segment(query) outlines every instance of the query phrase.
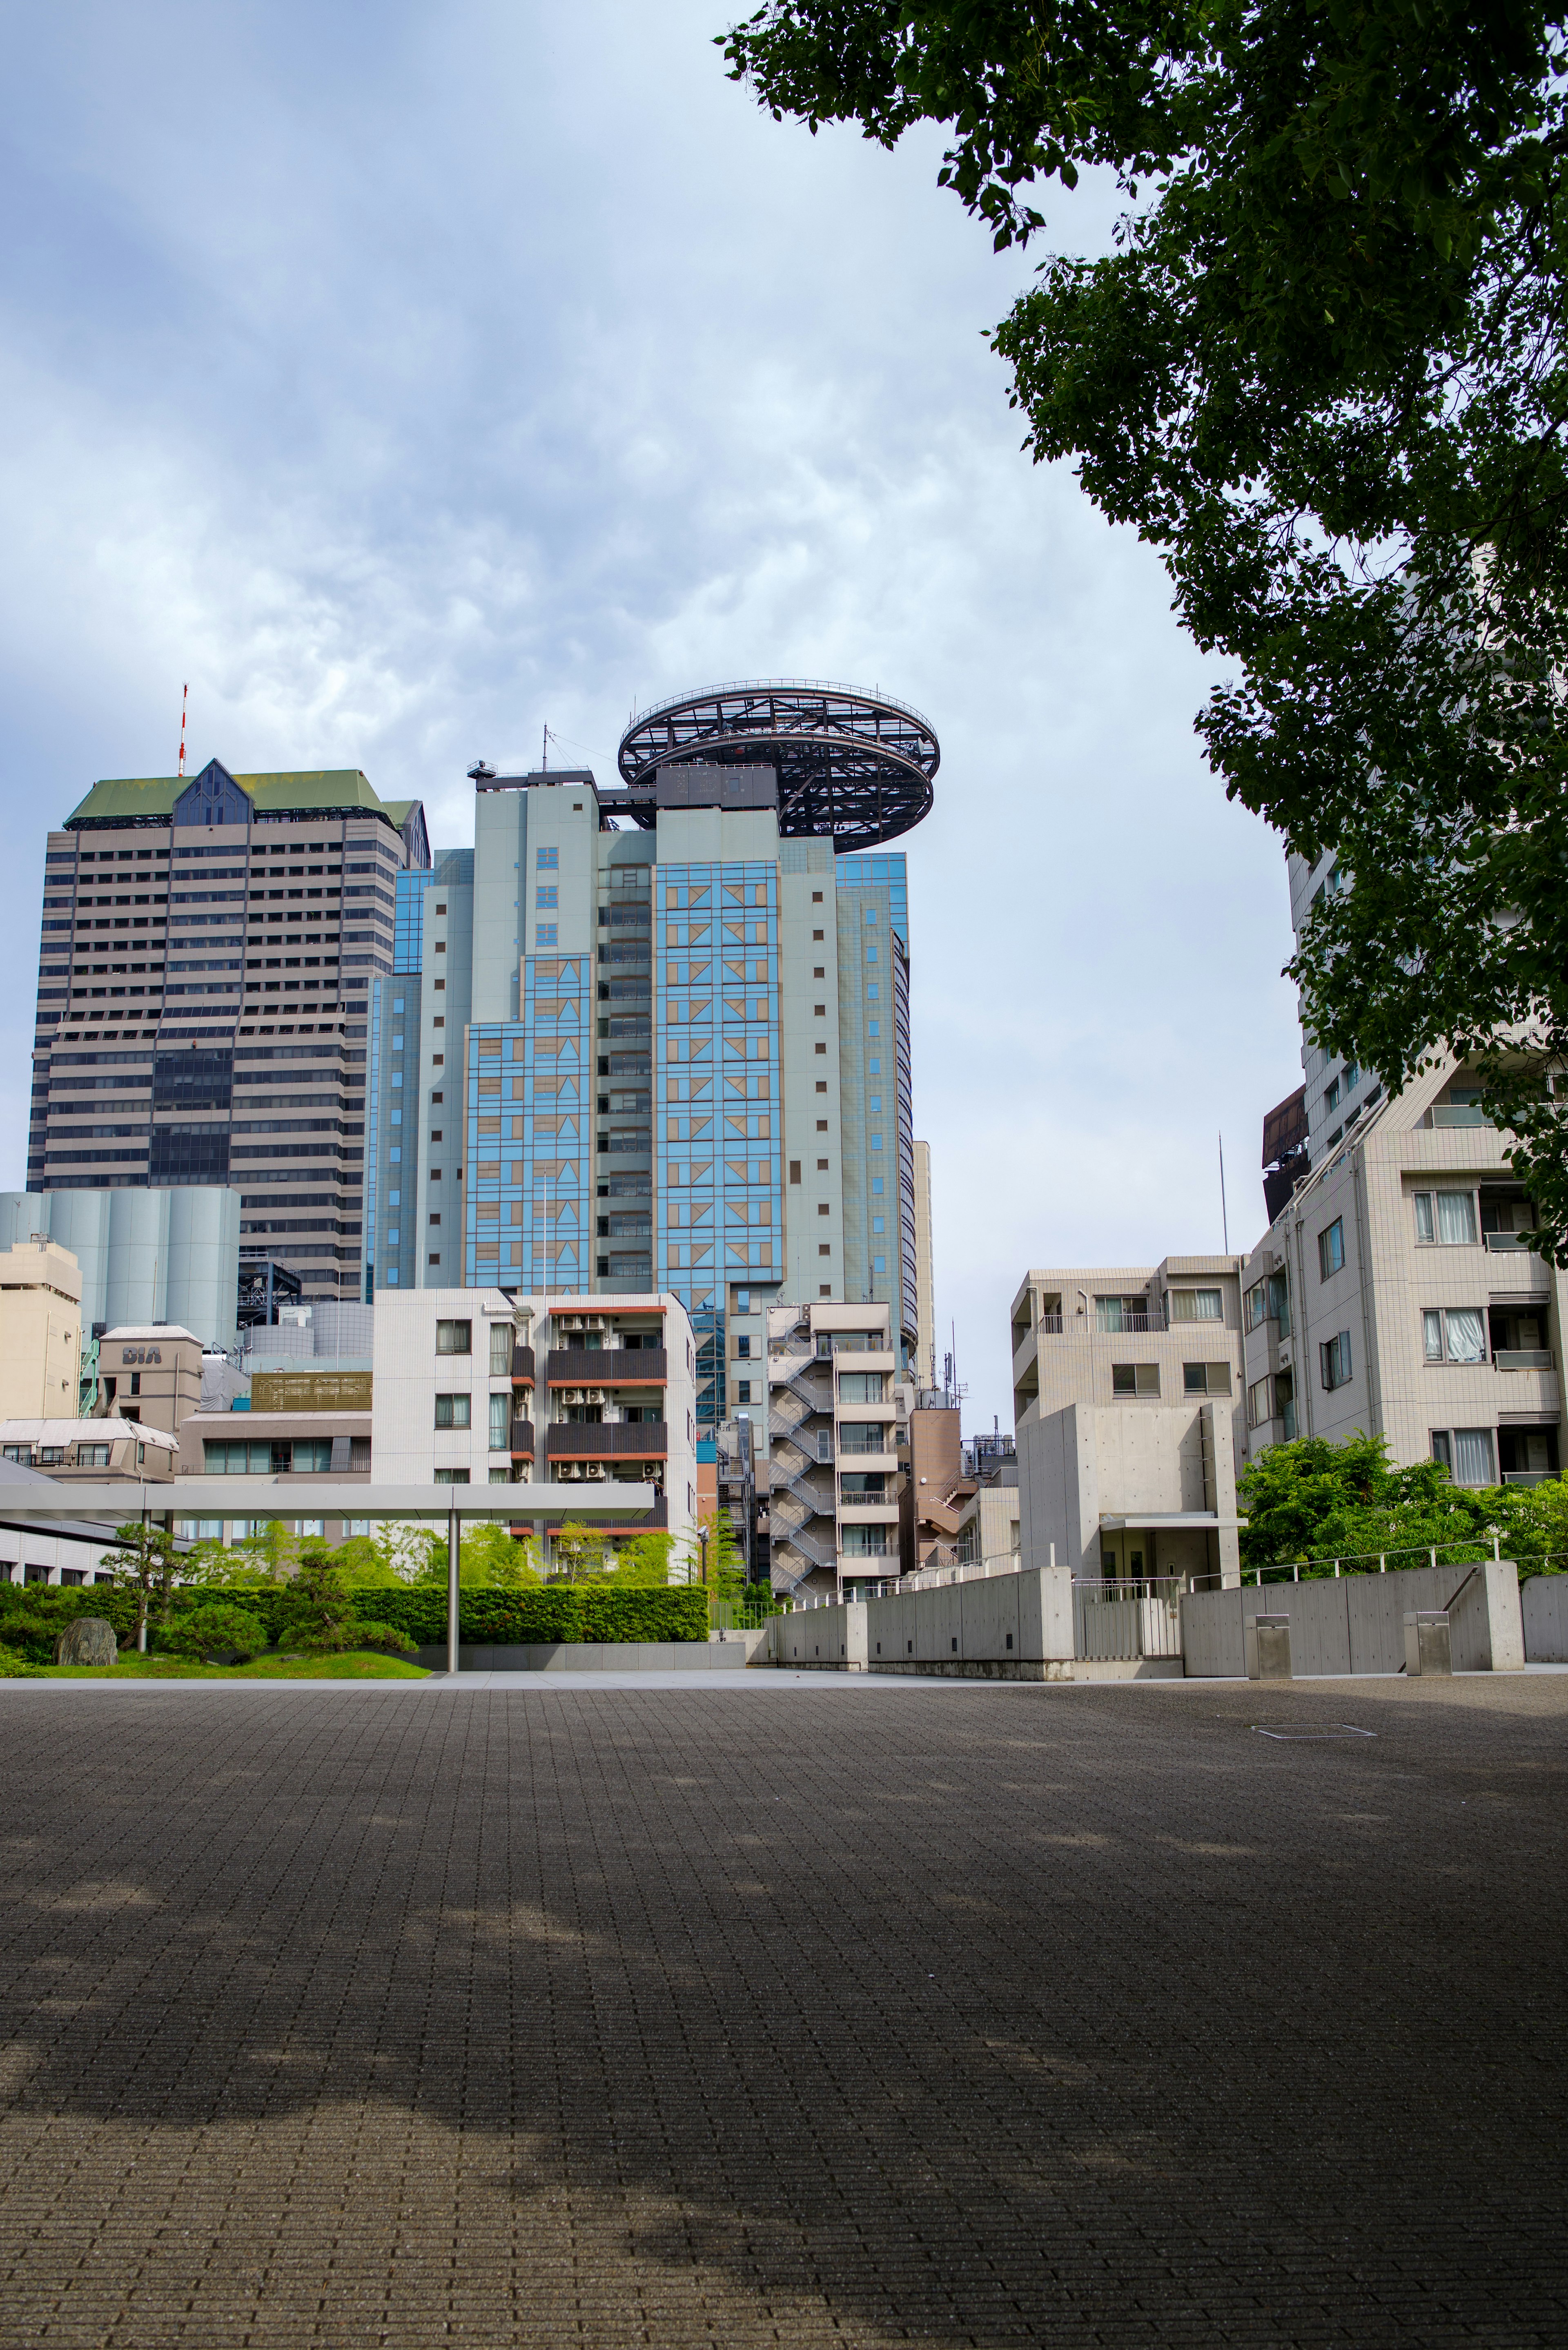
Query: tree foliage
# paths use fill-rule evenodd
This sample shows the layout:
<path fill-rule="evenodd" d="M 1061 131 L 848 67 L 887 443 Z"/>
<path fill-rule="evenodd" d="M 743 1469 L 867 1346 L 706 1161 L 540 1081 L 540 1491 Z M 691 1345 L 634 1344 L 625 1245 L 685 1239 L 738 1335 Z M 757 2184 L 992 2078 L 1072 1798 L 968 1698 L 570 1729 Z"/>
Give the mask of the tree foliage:
<path fill-rule="evenodd" d="M 1238 1508 L 1247 1521 L 1239 1541 L 1244 1571 L 1298 1564 L 1303 1575 L 1332 1575 L 1335 1561 L 1366 1566 L 1386 1555 L 1390 1569 L 1420 1565 L 1422 1554 L 1436 1549 L 1440 1564 L 1461 1563 L 1492 1555 L 1494 1537 L 1501 1554 L 1517 1562 L 1521 1577 L 1568 1567 L 1568 1489 L 1555 1478 L 1534 1487 L 1464 1488 L 1452 1485 L 1447 1468 L 1430 1460 L 1402 1468 L 1390 1461 L 1384 1439 L 1355 1434 L 1339 1443 L 1311 1437 L 1268 1448 L 1241 1471 L 1237 1482 Z"/>
<path fill-rule="evenodd" d="M 1095 504 L 1159 547 L 1186 627 L 1234 668 L 1198 721 L 1212 766 L 1310 861 L 1333 849 L 1355 887 L 1324 902 L 1293 964 L 1309 1028 L 1325 1047 L 1376 1069 L 1396 1091 L 1440 1052 L 1473 1066 L 1538 1205 L 1543 1253 L 1568 1263 L 1568 1088 L 1551 1090 L 1568 1056 L 1568 377 L 1563 345 L 1565 204 L 1563 18 L 1524 0 L 1227 0 L 1199 11 L 1147 1 L 773 0 L 724 39 L 730 67 L 779 118 L 853 122 L 887 146 L 922 119 L 950 126 L 941 178 L 1005 246 L 1042 231 L 1040 184 L 1096 164 L 1115 172 L 1128 204 L 1108 255 L 1052 255 L 995 334 L 1035 459 L 1071 459 Z"/>

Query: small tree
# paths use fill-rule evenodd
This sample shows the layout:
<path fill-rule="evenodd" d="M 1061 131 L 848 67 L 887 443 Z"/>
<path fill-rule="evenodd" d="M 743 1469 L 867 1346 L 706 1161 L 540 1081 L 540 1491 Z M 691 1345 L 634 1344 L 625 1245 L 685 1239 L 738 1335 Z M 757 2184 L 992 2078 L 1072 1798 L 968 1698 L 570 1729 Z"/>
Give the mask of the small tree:
<path fill-rule="evenodd" d="M 556 1583 L 582 1584 L 603 1581 L 607 1565 L 606 1544 L 602 1534 L 578 1522 L 566 1522 L 556 1537 L 554 1566 L 549 1579 Z"/>
<path fill-rule="evenodd" d="M 114 1534 L 112 1548 L 105 1553 L 106 1562 L 111 1565 L 118 1583 L 130 1587 L 136 1595 L 135 1646 L 145 1650 L 150 1607 L 155 1595 L 161 1617 L 166 1615 L 179 1562 L 173 1536 L 161 1525 L 133 1521 L 123 1523 Z"/>
<path fill-rule="evenodd" d="M 483 1523 L 464 1528 L 460 1556 L 460 1584 L 462 1588 L 486 1587 L 508 1590 L 536 1588 L 542 1584 L 536 1544 L 531 1537 L 519 1541 L 499 1523 Z M 443 1543 L 443 1574 L 446 1565 Z"/>
<path fill-rule="evenodd" d="M 605 1580 L 617 1586 L 640 1588 L 664 1588 L 671 1578 L 671 1537 L 665 1531 L 650 1530 L 633 1536 L 614 1553 L 608 1564 Z"/>
<path fill-rule="evenodd" d="M 717 1508 L 700 1520 L 680 1548 L 680 1561 L 685 1583 L 704 1583 L 711 1599 L 731 1600 L 738 1597 L 746 1586 L 744 1561 L 730 1512 Z"/>

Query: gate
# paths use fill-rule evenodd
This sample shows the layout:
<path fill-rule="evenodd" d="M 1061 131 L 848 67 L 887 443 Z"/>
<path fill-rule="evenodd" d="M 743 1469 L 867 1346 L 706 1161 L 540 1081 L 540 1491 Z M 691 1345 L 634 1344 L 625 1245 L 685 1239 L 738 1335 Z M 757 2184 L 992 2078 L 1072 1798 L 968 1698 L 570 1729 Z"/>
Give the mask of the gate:
<path fill-rule="evenodd" d="M 1145 1658 L 1179 1659 L 1181 1655 L 1180 1598 L 1183 1577 L 1132 1580 L 1075 1579 L 1073 1585 L 1075 1657 L 1085 1661 L 1134 1661 Z"/>

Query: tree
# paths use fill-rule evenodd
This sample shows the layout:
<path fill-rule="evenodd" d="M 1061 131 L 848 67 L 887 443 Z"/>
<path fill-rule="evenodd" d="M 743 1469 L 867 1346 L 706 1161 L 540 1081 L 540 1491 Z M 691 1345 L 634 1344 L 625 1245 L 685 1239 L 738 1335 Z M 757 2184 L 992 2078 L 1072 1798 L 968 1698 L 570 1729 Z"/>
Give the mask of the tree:
<path fill-rule="evenodd" d="M 853 122 L 888 146 L 922 119 L 952 127 L 940 176 L 1005 247 L 1045 226 L 1030 196 L 1053 175 L 1070 190 L 1087 164 L 1114 171 L 1129 204 L 1107 256 L 1051 256 L 995 334 L 1035 460 L 1071 458 L 1093 502 L 1160 549 L 1184 625 L 1236 670 L 1212 694 L 1198 727 L 1224 785 L 1314 863 L 1332 849 L 1354 888 L 1324 898 L 1292 964 L 1310 1032 L 1399 1088 L 1440 1053 L 1471 1066 L 1537 1206 L 1542 1253 L 1568 1264 L 1568 871 L 1563 795 L 1568 763 L 1568 377 L 1562 336 L 1568 137 L 1562 16 L 1518 1 L 1260 0 L 1201 12 L 1134 0 L 1097 8 L 1022 0 L 773 0 L 724 39 L 730 67 L 779 118 Z"/>
<path fill-rule="evenodd" d="M 104 1562 L 113 1569 L 117 1581 L 130 1587 L 136 1595 L 135 1646 L 145 1649 L 151 1604 L 156 1596 L 161 1617 L 168 1613 L 170 1595 L 180 1562 L 173 1536 L 161 1524 L 134 1521 L 122 1523 L 113 1537 L 112 1547 L 103 1554 Z"/>
<path fill-rule="evenodd" d="M 684 1582 L 705 1584 L 711 1599 L 733 1600 L 746 1588 L 745 1565 L 730 1511 L 717 1507 L 700 1520 L 682 1545 L 680 1561 Z"/>
<path fill-rule="evenodd" d="M 306 1539 L 300 1544 L 298 1568 L 290 1587 L 288 1620 L 279 1638 L 317 1652 L 330 1653 L 362 1648 L 410 1649 L 415 1645 L 400 1628 L 359 1617 L 358 1598 L 333 1551 L 320 1541 Z"/>
<path fill-rule="evenodd" d="M 607 1562 L 605 1580 L 618 1587 L 664 1588 L 671 1580 L 671 1537 L 666 1532 L 652 1530 L 638 1534 L 621 1544 Z"/>
<path fill-rule="evenodd" d="M 1268 1448 L 1243 1469 L 1237 1480 L 1238 1510 L 1248 1520 L 1239 1541 L 1244 1570 L 1302 1563 L 1303 1575 L 1333 1575 L 1334 1562 L 1437 1548 L 1445 1564 L 1490 1555 L 1492 1531 L 1513 1522 L 1508 1489 L 1456 1489 L 1443 1465 L 1428 1460 L 1403 1469 L 1390 1461 L 1384 1439 L 1355 1434 L 1340 1443 L 1311 1437 Z M 1395 1556 L 1394 1566 L 1418 1563 L 1409 1556 Z"/>
<path fill-rule="evenodd" d="M 554 1565 L 549 1580 L 556 1583 L 577 1584 L 598 1582 L 604 1577 L 607 1562 L 604 1534 L 582 1523 L 569 1521 L 563 1524 L 556 1539 Z"/>

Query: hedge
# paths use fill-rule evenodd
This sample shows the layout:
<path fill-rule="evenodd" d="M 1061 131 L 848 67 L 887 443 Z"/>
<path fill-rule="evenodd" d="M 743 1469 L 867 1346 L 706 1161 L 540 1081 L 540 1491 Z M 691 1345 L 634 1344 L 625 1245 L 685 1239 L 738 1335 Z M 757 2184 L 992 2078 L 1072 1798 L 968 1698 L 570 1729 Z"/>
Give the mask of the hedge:
<path fill-rule="evenodd" d="M 483 1588 L 463 1591 L 460 1607 L 460 1638 L 472 1645 L 706 1641 L 709 1628 L 708 1596 L 701 1586 L 650 1588 L 562 1585 L 519 1591 Z M 0 1642 L 15 1644 L 37 1661 L 50 1661 L 54 1640 L 66 1624 L 79 1615 L 98 1616 L 111 1624 L 122 1647 L 135 1635 L 136 1595 L 121 1587 L 0 1585 Z M 438 1586 L 361 1589 L 354 1595 L 361 1617 L 395 1625 L 421 1646 L 443 1643 L 447 1633 L 447 1593 Z M 202 1595 L 240 1605 L 265 1621 L 275 1643 L 285 1637 L 297 1611 L 289 1585 L 265 1591 Z M 42 1627 L 29 1639 L 21 1630 L 5 1628 L 19 1617 Z"/>

